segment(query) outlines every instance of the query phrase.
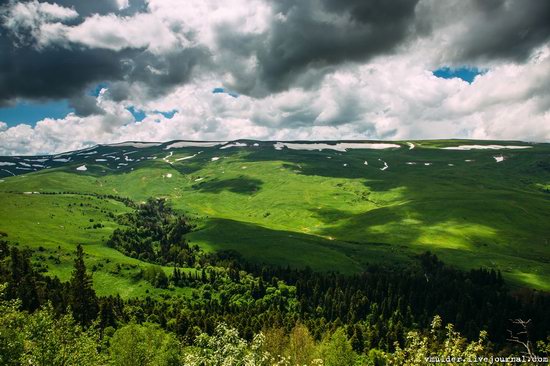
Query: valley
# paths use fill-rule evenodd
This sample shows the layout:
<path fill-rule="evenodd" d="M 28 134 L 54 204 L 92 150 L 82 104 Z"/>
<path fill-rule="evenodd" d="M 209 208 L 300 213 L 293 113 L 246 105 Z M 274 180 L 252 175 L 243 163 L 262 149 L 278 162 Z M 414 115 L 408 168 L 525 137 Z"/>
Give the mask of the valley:
<path fill-rule="evenodd" d="M 504 277 L 515 286 L 550 290 L 550 195 L 547 188 L 550 183 L 550 144 L 531 144 L 514 141 L 445 140 L 380 142 L 306 141 L 291 142 L 239 140 L 228 142 L 175 141 L 163 143 L 132 142 L 97 146 L 83 150 L 48 156 L 1 157 L 0 208 L 0 230 L 9 241 L 34 248 L 42 247 L 47 255 L 39 257 L 47 271 L 64 279 L 69 277 L 70 255 L 77 243 L 84 244 L 91 266 L 95 264 L 94 282 L 99 295 L 120 293 L 124 297 L 139 296 L 147 291 L 160 292 L 143 281 L 134 281 L 132 276 L 144 263 L 105 246 L 105 240 L 118 225 L 114 218 L 130 210 L 121 197 L 139 203 L 151 197 L 166 199 L 177 211 L 191 217 L 197 227 L 188 237 L 190 244 L 198 244 L 204 251 L 235 250 L 250 262 L 353 274 L 373 264 L 396 263 L 407 265 L 413 256 L 430 250 L 450 266 L 465 270 L 482 267 L 501 271 Z"/>

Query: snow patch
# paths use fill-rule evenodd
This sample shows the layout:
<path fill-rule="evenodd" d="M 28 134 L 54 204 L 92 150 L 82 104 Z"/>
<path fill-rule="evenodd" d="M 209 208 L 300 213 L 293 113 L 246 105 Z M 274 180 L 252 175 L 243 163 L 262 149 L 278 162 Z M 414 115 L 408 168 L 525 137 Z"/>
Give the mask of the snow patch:
<path fill-rule="evenodd" d="M 173 148 L 195 147 L 213 147 L 228 143 L 226 141 L 208 142 L 185 141 L 179 141 L 181 142 L 176 142 L 169 145 L 165 147 L 165 151 L 166 150 Z"/>
<path fill-rule="evenodd" d="M 383 171 L 389 168 L 388 164 L 384 161 L 380 159 L 377 159 L 382 162 L 383 162 L 384 166 L 385 167 L 379 169 L 382 171 Z"/>
<path fill-rule="evenodd" d="M 68 162 L 72 159 L 68 158 L 55 158 L 57 159 L 53 159 L 53 161 L 58 162 Z"/>
<path fill-rule="evenodd" d="M 364 165 L 368 165 L 368 161 L 364 161 Z"/>
<path fill-rule="evenodd" d="M 220 157 L 213 157 L 212 156 L 211 161 L 216 161 L 220 159 Z"/>
<path fill-rule="evenodd" d="M 183 157 L 175 159 L 175 161 L 180 161 L 190 159 L 196 156 L 198 154 L 194 154 L 194 155 Z"/>
<path fill-rule="evenodd" d="M 205 178 L 200 177 L 202 178 L 198 178 L 194 180 L 195 182 L 203 180 Z"/>
<path fill-rule="evenodd" d="M 496 150 L 505 149 L 523 149 L 532 148 L 532 146 L 518 145 L 459 145 L 461 146 L 447 147 L 442 148 L 440 149 L 449 150 L 463 150 L 484 149 Z"/>
<path fill-rule="evenodd" d="M 83 165 L 78 167 L 75 169 L 78 171 L 87 171 L 87 169 L 86 165 Z"/>
<path fill-rule="evenodd" d="M 126 147 L 141 148 L 145 148 L 157 146 L 161 145 L 161 143 L 149 142 L 123 142 L 119 143 L 111 144 L 104 145 L 102 146 L 119 147 Z"/>
<path fill-rule="evenodd" d="M 411 150 L 415 148 L 415 144 L 411 143 L 412 142 L 407 142 L 408 147 L 409 145 L 409 150 Z"/>
<path fill-rule="evenodd" d="M 46 158 L 41 158 L 39 159 L 25 159 L 25 161 L 36 162 L 44 162 L 50 159 Z"/>
<path fill-rule="evenodd" d="M 95 159 L 96 162 L 105 162 L 108 160 L 106 159 Z"/>
<path fill-rule="evenodd" d="M 502 156 L 493 156 L 494 160 L 495 159 L 497 163 L 504 161 L 504 156 L 500 155 Z"/>
<path fill-rule="evenodd" d="M 335 144 L 319 143 L 289 143 L 277 142 L 274 146 L 276 150 L 280 150 L 284 147 L 294 150 L 316 150 L 320 151 L 325 150 L 334 150 L 338 151 L 345 152 L 349 149 L 379 149 L 398 148 L 402 147 L 400 145 L 387 143 L 339 143 Z"/>
<path fill-rule="evenodd" d="M 173 154 L 172 150 L 169 154 L 170 155 L 168 155 L 162 159 L 166 162 L 169 163 L 170 163 L 168 160 Z"/>
<path fill-rule="evenodd" d="M 10 162 L 0 162 L 0 166 L 12 166 L 17 164 Z"/>
<path fill-rule="evenodd" d="M 234 147 L 245 147 L 249 146 L 245 143 L 235 142 L 228 144 L 221 147 L 220 148 L 220 149 L 224 149 Z"/>

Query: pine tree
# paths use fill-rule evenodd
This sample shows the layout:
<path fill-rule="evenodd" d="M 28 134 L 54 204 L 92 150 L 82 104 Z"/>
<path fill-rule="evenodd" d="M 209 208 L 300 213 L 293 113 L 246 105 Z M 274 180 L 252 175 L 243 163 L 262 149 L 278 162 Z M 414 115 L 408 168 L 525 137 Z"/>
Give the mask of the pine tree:
<path fill-rule="evenodd" d="M 82 246 L 79 244 L 76 250 L 76 257 L 74 263 L 74 269 L 69 284 L 69 304 L 72 310 L 74 319 L 82 325 L 89 325 L 96 318 L 98 311 L 98 302 L 96 294 L 93 288 L 92 278 L 86 271 L 86 267 L 84 261 L 84 254 Z"/>

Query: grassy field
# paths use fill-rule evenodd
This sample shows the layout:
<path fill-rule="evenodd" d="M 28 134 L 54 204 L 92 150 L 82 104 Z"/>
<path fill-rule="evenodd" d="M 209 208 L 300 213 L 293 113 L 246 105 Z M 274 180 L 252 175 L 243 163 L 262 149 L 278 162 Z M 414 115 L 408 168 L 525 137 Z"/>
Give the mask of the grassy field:
<path fill-rule="evenodd" d="M 446 150 L 440 148 L 467 144 L 527 145 L 519 142 L 438 140 L 424 141 L 398 142 L 401 147 L 392 149 L 307 150 L 275 149 L 273 142 L 240 141 L 247 147 L 191 147 L 166 149 L 167 144 L 155 147 L 104 146 L 64 156 L 65 162 L 45 162 L 51 168 L 33 171 L 16 171 L 13 167 L 24 161 L 49 158 L 0 158 L 3 162 L 11 162 L 0 181 L 0 231 L 7 233 L 9 240 L 36 248 L 43 247 L 43 259 L 51 272 L 65 279 L 70 275 L 71 253 L 77 243 L 82 243 L 95 270 L 94 281 L 102 294 L 120 292 L 125 298 L 155 291 L 142 281 L 133 281 L 133 275 L 144 264 L 105 246 L 104 241 L 116 226 L 107 213 L 119 214 L 129 211 L 125 205 L 115 200 L 82 195 L 86 193 L 113 194 L 141 201 L 149 197 L 165 197 L 180 211 L 188 213 L 200 226 L 188 239 L 207 250 L 234 249 L 250 260 L 287 266 L 309 266 L 318 270 L 336 270 L 348 273 L 358 271 L 371 263 L 407 263 L 415 253 L 431 250 L 447 263 L 463 269 L 487 267 L 500 269 L 507 279 L 518 285 L 550 291 L 550 144 L 536 144 L 524 149 L 486 150 Z M 102 223 L 104 228 L 88 229 L 94 223 Z M 84 164 L 87 170 L 76 170 Z M 43 194 L 26 194 L 22 192 L 38 192 Z M 63 193 L 50 196 L 46 192 Z"/>

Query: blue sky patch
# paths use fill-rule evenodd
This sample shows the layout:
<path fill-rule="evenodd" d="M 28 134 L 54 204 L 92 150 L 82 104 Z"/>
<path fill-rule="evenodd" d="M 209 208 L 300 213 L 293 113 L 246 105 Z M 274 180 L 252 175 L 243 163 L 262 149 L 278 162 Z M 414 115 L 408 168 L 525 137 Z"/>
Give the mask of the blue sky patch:
<path fill-rule="evenodd" d="M 216 87 L 218 88 L 214 88 L 212 91 L 213 94 L 226 94 L 234 98 L 238 98 L 239 96 L 239 94 L 233 91 L 226 89 L 222 87 Z"/>
<path fill-rule="evenodd" d="M 108 88 L 110 83 L 104 82 L 96 85 L 95 87 L 88 90 L 88 95 L 96 96 L 96 97 L 98 96 L 100 91 L 104 88 Z"/>
<path fill-rule="evenodd" d="M 98 96 L 100 91 L 105 88 L 109 89 L 109 83 L 99 83 L 94 87 L 89 90 L 88 91 L 88 95 L 92 95 L 95 97 L 97 97 Z"/>
<path fill-rule="evenodd" d="M 136 121 L 139 122 L 143 120 L 146 116 L 146 115 L 143 111 L 136 109 L 132 106 L 131 106 L 126 109 L 133 115 L 133 116 Z"/>
<path fill-rule="evenodd" d="M 437 77 L 446 79 L 459 78 L 471 84 L 477 75 L 485 74 L 486 70 L 481 70 L 475 67 L 460 67 L 456 68 L 446 67 L 442 67 L 433 71 L 433 75 Z"/>
<path fill-rule="evenodd" d="M 0 108 L 0 121 L 5 122 L 10 127 L 23 123 L 34 126 L 37 122 L 46 118 L 58 119 L 63 118 L 68 114 L 75 111 L 70 107 L 67 100 L 62 100 L 60 101 L 38 102 L 23 101 L 17 102 L 15 106 Z"/>
<path fill-rule="evenodd" d="M 173 111 L 156 111 L 161 114 L 166 118 L 171 119 L 174 115 L 176 112 L 176 110 L 171 110 Z"/>

